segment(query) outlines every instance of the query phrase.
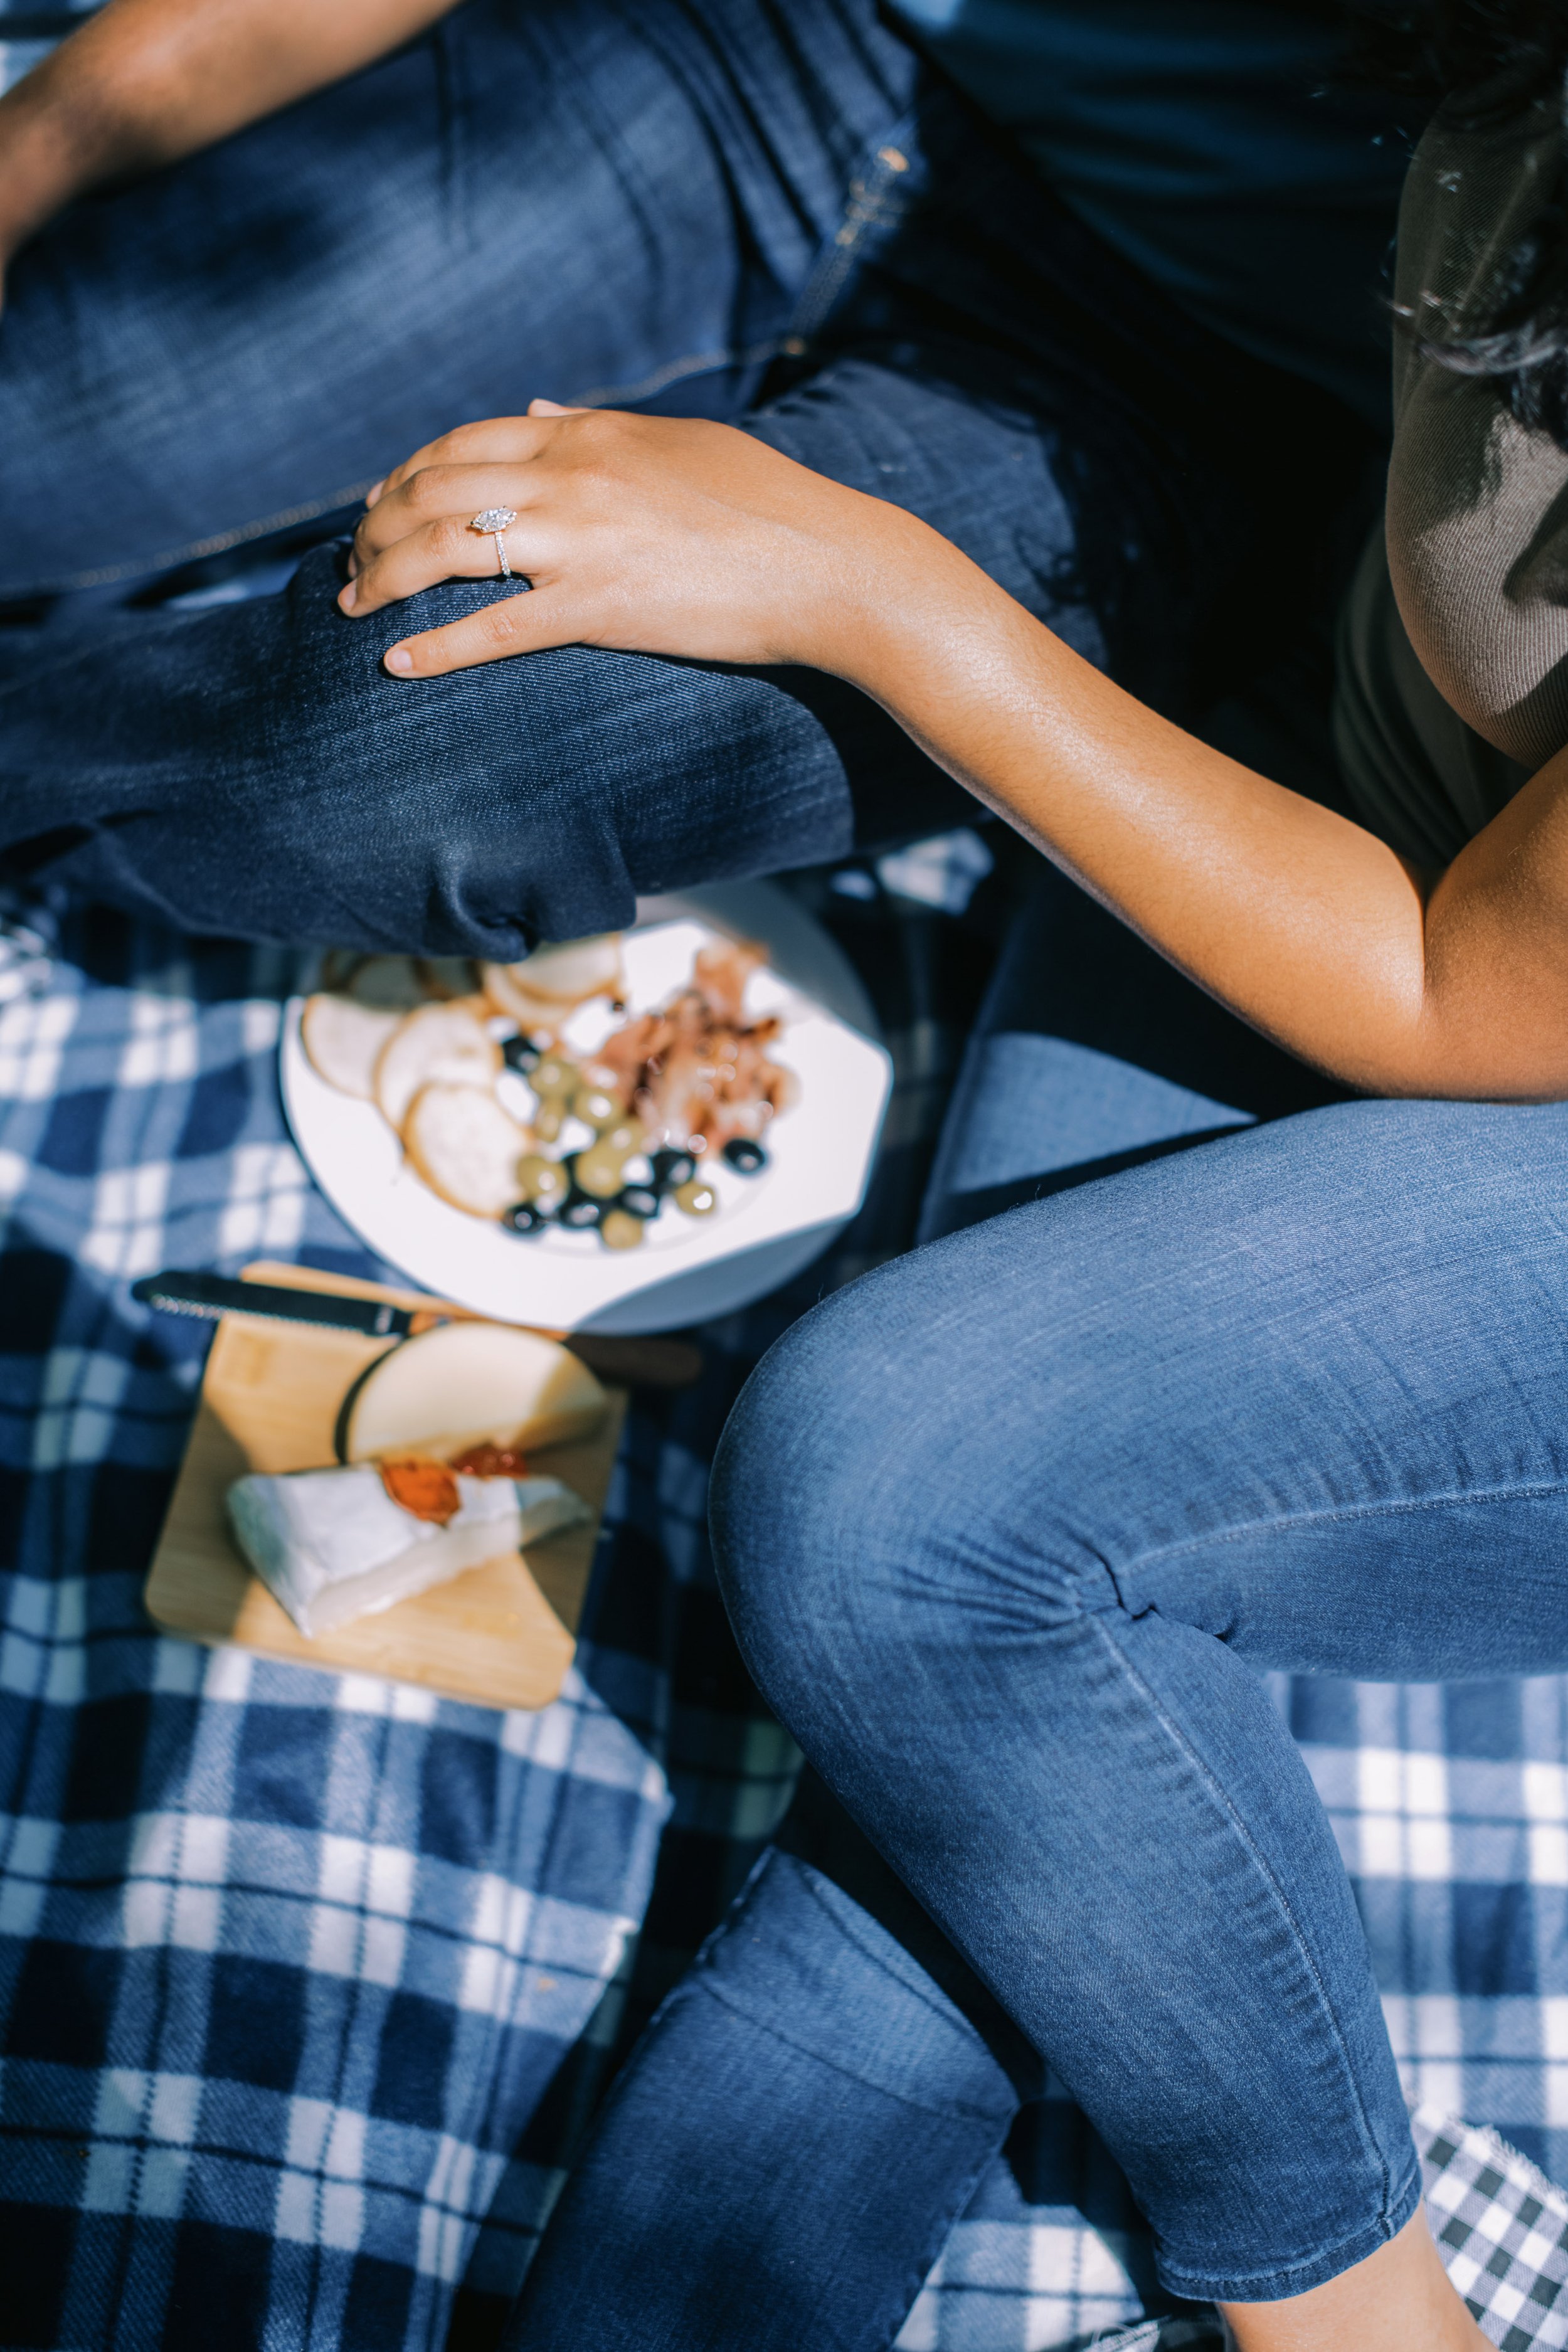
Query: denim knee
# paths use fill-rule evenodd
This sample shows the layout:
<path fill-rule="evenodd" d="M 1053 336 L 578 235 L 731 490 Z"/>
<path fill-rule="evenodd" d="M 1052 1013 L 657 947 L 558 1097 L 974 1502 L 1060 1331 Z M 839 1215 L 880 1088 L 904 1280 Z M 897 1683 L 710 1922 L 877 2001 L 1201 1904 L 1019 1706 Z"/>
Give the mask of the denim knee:
<path fill-rule="evenodd" d="M 449 583 L 360 622 L 337 610 L 341 551 L 322 547 L 305 559 L 285 593 L 202 612 L 170 611 L 71 646 L 6 687 L 0 763 L 0 851 L 39 877 L 189 929 L 256 939 L 514 959 L 537 942 L 622 927 L 635 919 L 637 897 L 833 858 L 853 846 L 857 818 L 837 718 L 763 674 L 582 646 L 564 646 L 419 681 L 389 677 L 381 657 L 399 636 L 458 621 L 493 602 L 507 583 Z"/>
<path fill-rule="evenodd" d="M 720 1581 L 742 1653 L 769 1701 L 814 1753 L 806 1733 L 836 1719 L 854 1737 L 898 1718 L 920 1660 L 955 1642 L 1026 1641 L 1045 1669 L 1068 1670 L 1086 1616 L 1120 1607 L 1115 1583 L 1092 1541 L 1092 1499 L 1076 1496 L 1065 1448 L 1052 1480 L 1052 1430 L 1033 1420 L 1027 1433 L 1030 1496 L 1053 1484 L 1059 1507 L 1044 1517 L 1024 1505 L 1012 1470 L 1022 1457 L 1018 1431 L 988 1381 L 993 1359 L 984 1328 L 944 1316 L 928 1251 L 868 1276 L 804 1318 L 772 1349 L 736 1403 L 716 1458 L 710 1513 Z"/>

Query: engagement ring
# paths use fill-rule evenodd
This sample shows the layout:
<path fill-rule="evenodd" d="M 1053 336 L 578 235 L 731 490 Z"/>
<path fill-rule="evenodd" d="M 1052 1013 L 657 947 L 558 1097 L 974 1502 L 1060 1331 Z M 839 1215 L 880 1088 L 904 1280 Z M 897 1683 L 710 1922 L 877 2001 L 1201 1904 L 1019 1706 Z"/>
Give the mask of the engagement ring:
<path fill-rule="evenodd" d="M 492 507 L 482 510 L 473 518 L 468 527 L 475 531 L 493 535 L 501 576 L 510 579 L 512 575 L 501 533 L 517 519 L 515 510 L 503 507 Z"/>

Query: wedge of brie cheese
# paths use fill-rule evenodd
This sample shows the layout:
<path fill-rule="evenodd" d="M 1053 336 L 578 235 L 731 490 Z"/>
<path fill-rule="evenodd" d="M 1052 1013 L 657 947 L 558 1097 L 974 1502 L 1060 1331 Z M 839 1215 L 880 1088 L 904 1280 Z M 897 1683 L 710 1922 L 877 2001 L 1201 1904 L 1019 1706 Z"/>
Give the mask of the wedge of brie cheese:
<path fill-rule="evenodd" d="M 586 1504 L 559 1481 L 549 1477 L 492 1478 L 456 1475 L 459 1507 L 444 1524 L 418 1517 L 392 1499 L 376 1467 L 368 1465 L 273 1475 L 253 1474 L 236 1481 L 226 1496 L 230 1521 L 238 1548 L 301 1632 L 310 1639 L 365 1614 L 380 1612 L 434 1585 L 591 1517 Z"/>

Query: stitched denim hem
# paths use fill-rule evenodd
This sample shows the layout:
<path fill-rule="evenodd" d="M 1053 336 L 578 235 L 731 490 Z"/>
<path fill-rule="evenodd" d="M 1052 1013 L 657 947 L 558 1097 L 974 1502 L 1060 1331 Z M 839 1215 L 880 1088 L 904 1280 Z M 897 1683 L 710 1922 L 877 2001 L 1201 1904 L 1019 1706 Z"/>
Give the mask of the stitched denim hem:
<path fill-rule="evenodd" d="M 1242 2304 L 1285 2299 L 1300 2295 L 1352 2269 L 1396 2237 L 1413 2217 L 1421 2200 L 1420 2168 L 1413 2154 L 1409 2175 L 1403 2189 L 1391 2200 L 1386 2216 L 1331 2248 L 1273 2273 L 1225 2273 L 1184 2266 L 1161 2245 L 1155 2249 L 1155 2266 L 1162 2284 L 1168 2292 L 1189 2300 Z"/>
<path fill-rule="evenodd" d="M 1016 2108 L 1011 2098 L 994 2106 L 963 2100 L 935 2100 L 915 2097 L 879 2076 L 825 2053 L 821 2048 L 785 2030 L 756 2006 L 735 1996 L 729 1987 L 705 1976 L 689 1978 L 677 1990 L 703 1993 L 761 2032 L 836 2074 L 916 2112 L 977 2122 L 1004 2124 Z"/>

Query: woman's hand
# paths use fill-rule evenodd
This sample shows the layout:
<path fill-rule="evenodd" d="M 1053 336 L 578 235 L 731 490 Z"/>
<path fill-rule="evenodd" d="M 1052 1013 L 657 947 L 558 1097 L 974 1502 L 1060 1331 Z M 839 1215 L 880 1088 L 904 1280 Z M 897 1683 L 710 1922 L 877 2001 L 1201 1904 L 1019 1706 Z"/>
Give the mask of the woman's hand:
<path fill-rule="evenodd" d="M 459 622 L 402 640 L 384 658 L 395 674 L 421 678 L 544 647 L 574 643 L 749 665 L 803 664 L 856 676 L 892 579 L 965 561 L 934 532 L 900 510 L 830 482 L 737 430 L 713 423 L 561 407 L 535 400 L 526 416 L 464 426 L 417 452 L 377 487 L 357 532 L 342 610 L 360 617 L 448 579 L 497 577 L 494 537 L 469 528 L 475 514 L 497 506 L 516 511 L 503 536 L 512 571 L 532 585 Z"/>

